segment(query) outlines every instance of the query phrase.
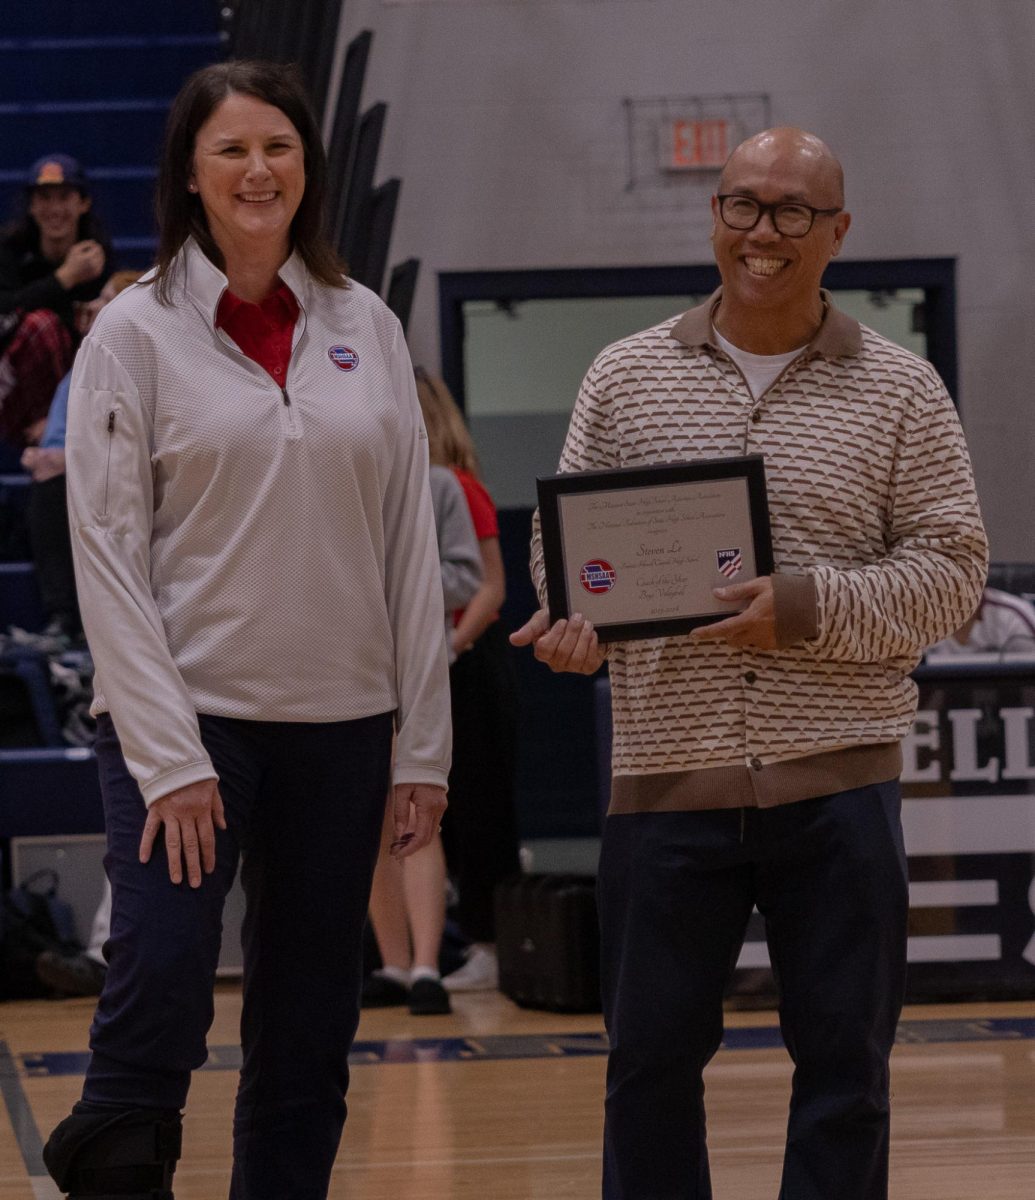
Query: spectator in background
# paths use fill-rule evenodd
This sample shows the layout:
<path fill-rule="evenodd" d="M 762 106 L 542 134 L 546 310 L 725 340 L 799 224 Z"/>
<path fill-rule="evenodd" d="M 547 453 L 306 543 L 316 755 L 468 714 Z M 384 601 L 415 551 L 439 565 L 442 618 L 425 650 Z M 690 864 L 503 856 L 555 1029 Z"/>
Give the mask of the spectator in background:
<path fill-rule="evenodd" d="M 81 633 L 68 524 L 65 472 L 65 435 L 70 372 L 60 382 L 54 394 L 39 443 L 24 450 L 21 460 L 23 466 L 32 475 L 27 512 L 30 542 L 42 604 L 47 617 L 46 628 L 38 635 L 14 632 L 16 641 L 32 644 L 45 651 L 63 651 Z M 117 295 L 139 279 L 141 271 L 124 270 L 111 275 L 97 299 L 82 305 L 76 318 L 77 332 L 85 337 L 100 310 Z"/>
<path fill-rule="evenodd" d="M 401 863 L 390 854 L 393 831 L 392 806 L 388 803 L 382 835 L 382 847 L 374 877 L 370 906 L 370 917 L 383 964 L 364 981 L 362 996 L 363 1007 L 385 1007 L 407 1003 L 413 1015 L 446 1015 L 451 1009 L 448 994 L 442 985 L 438 964 L 446 912 L 446 862 L 440 837 L 436 836 L 420 853 Z M 431 464 L 429 476 L 441 568 L 446 625 L 445 632 L 449 661 L 455 656 L 451 643 L 454 612 L 463 608 L 476 595 L 483 577 L 479 547 L 463 490 L 455 475 L 443 466 Z"/>
<path fill-rule="evenodd" d="M 454 612 L 450 640 L 450 688 L 453 723 L 453 756 L 450 777 L 450 807 L 441 827 L 446 866 L 456 885 L 458 925 L 469 944 L 466 963 L 443 979 L 437 1008 L 429 1009 L 423 994 L 411 995 L 401 904 L 388 893 L 394 876 L 382 857 L 375 880 L 371 917 L 384 965 L 364 983 L 364 1007 L 383 1007 L 410 1003 L 411 1011 L 449 1011 L 447 992 L 490 990 L 498 985 L 493 896 L 496 884 L 520 872 L 519 845 L 513 795 L 516 712 L 511 652 L 498 615 L 505 598 L 505 579 L 495 507 L 480 478 L 475 448 L 462 415 L 444 383 L 418 366 L 415 370 L 417 393 L 429 440 L 429 458 L 434 467 L 449 468 L 464 490 L 478 542 L 482 568 L 482 583 L 465 607 Z M 421 913 L 420 926 L 430 925 L 429 914 L 435 912 L 438 932 L 433 941 L 436 952 L 441 935 L 442 887 L 433 873 L 430 853 L 425 864 L 425 886 L 418 885 L 411 860 L 405 867 L 410 909 Z"/>
<path fill-rule="evenodd" d="M 932 646 L 927 652 L 927 659 L 936 660 L 976 653 L 1014 653 L 1035 655 L 1035 608 L 1029 601 L 1004 591 L 986 587 L 983 592 L 980 604 L 973 616 L 950 636 Z"/>
<path fill-rule="evenodd" d="M 79 337 L 75 323 L 77 305 L 96 299 L 111 271 L 112 255 L 108 241 L 92 209 L 87 178 L 79 162 L 66 154 L 54 153 L 38 160 L 27 176 L 25 213 L 0 234 L 0 437 L 18 447 L 38 442 L 56 386 L 69 370 Z"/>
<path fill-rule="evenodd" d="M 456 614 L 451 643 L 456 656 L 449 671 L 453 726 L 453 757 L 450 775 L 450 808 L 441 828 L 447 863 L 457 888 L 457 921 L 470 946 L 466 963 L 442 981 L 450 992 L 495 989 L 498 980 L 493 896 L 496 884 L 520 872 L 518 834 L 514 801 L 516 694 L 511 649 L 498 614 L 505 598 L 505 580 L 495 505 L 481 481 L 475 448 L 463 416 L 443 381 L 417 368 L 417 392 L 428 433 L 430 462 L 451 468 L 467 497 L 482 557 L 483 583 L 464 610 Z"/>

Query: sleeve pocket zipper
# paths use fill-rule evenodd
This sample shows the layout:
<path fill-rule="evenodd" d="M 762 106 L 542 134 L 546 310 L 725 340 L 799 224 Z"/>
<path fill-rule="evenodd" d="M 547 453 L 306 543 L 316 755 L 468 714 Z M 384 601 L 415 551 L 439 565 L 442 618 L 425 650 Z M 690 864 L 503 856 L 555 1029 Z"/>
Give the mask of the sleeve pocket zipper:
<path fill-rule="evenodd" d="M 116 410 L 111 409 L 107 417 L 107 427 L 108 439 L 103 504 L 101 516 L 108 517 L 110 475 L 111 471 L 112 446 L 116 421 Z"/>

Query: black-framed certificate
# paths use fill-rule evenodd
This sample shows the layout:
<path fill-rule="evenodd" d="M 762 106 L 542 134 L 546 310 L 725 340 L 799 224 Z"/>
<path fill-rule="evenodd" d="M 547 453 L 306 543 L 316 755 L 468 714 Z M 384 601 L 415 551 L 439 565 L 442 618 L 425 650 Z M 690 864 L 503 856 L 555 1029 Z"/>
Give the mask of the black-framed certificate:
<path fill-rule="evenodd" d="M 712 594 L 715 588 L 770 574 L 774 565 L 763 458 L 760 454 L 740 457 L 539 477 L 537 484 L 550 617 L 553 622 L 579 612 L 592 622 L 601 642 L 676 635 L 724 618 L 746 606 L 741 602 L 721 601 Z"/>

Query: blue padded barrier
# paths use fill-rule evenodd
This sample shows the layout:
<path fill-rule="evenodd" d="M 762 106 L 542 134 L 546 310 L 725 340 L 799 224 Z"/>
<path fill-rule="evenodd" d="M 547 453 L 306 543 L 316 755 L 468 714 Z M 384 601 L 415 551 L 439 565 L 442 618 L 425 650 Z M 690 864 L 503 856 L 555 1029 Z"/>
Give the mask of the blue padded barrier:
<path fill-rule="evenodd" d="M 24 562 L 31 554 L 27 513 L 30 478 L 25 472 L 17 474 L 0 474 L 0 562 Z M 20 452 L 4 443 L 0 443 L 0 459 L 7 450 L 16 457 Z"/>
<path fill-rule="evenodd" d="M 47 747 L 62 747 L 66 744 L 62 734 L 61 723 L 50 684 L 49 667 L 46 656 L 37 651 L 22 647 L 15 647 L 0 654 L 0 664 L 8 674 L 17 676 L 24 685 L 40 742 Z"/>
<path fill-rule="evenodd" d="M 0 474 L 0 507 L 13 509 L 19 512 L 24 512 L 28 502 L 29 490 L 32 478 L 25 472 L 5 472 Z M 11 453 L 15 455 L 21 454 L 18 450 L 3 443 L 3 450 L 10 449 Z"/>
<path fill-rule="evenodd" d="M 0 563 L 0 633 L 12 625 L 34 632 L 42 629 L 46 622 L 32 563 Z"/>
<path fill-rule="evenodd" d="M 91 750 L 82 748 L 0 750 L 0 837 L 88 834 L 104 832 L 104 821 L 95 756 Z"/>

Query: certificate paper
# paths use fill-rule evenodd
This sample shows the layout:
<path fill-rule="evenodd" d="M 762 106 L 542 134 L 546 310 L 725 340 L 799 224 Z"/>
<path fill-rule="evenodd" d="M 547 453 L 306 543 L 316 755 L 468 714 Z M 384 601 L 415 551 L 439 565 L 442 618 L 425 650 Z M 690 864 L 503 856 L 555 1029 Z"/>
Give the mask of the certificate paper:
<path fill-rule="evenodd" d="M 743 602 L 721 602 L 712 593 L 714 588 L 772 573 L 771 536 L 762 456 L 754 456 L 546 477 L 537 480 L 550 612 L 552 621 L 580 612 L 593 623 L 601 642 L 683 634 L 698 625 L 720 620 L 745 607 Z"/>

